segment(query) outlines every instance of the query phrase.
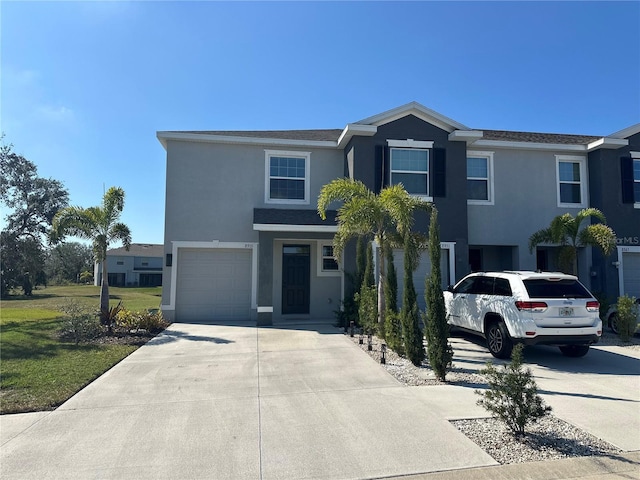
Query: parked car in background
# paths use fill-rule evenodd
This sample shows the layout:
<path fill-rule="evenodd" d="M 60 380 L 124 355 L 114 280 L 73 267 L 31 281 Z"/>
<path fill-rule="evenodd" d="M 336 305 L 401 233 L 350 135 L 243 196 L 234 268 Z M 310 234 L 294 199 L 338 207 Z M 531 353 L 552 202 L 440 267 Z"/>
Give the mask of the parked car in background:
<path fill-rule="evenodd" d="M 605 316 L 607 325 L 614 333 L 618 334 L 617 321 L 617 315 L 618 317 L 617 308 L 617 304 L 615 304 L 610 307 Z M 637 316 L 637 325 L 636 334 L 640 329 L 640 298 L 637 298 L 635 302 L 638 306 L 636 310 Z"/>
<path fill-rule="evenodd" d="M 474 273 L 465 277 L 444 293 L 449 325 L 454 329 L 459 329 L 483 336 L 492 355 L 498 358 L 508 358 L 515 343 L 553 345 L 558 346 L 565 356 L 580 357 L 586 355 L 591 344 L 598 342 L 602 333 L 602 323 L 599 317 L 599 302 L 575 276 L 552 272 L 508 271 Z"/>

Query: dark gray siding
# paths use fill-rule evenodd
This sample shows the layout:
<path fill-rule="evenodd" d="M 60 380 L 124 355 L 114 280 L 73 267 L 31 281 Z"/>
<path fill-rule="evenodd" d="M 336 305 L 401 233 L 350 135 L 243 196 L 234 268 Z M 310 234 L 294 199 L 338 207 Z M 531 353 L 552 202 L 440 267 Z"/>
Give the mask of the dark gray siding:
<path fill-rule="evenodd" d="M 446 196 L 433 198 L 439 212 L 440 236 L 442 241 L 456 242 L 456 275 L 458 279 L 468 272 L 468 238 L 466 180 L 466 146 L 464 142 L 450 142 L 448 138 L 449 133 L 412 115 L 402 118 L 379 127 L 376 135 L 369 137 L 354 137 L 344 150 L 348 153 L 345 158 L 345 173 L 362 182 L 371 190 L 379 192 L 382 185 L 386 185 L 388 181 L 386 173 L 383 169 L 381 154 L 382 150 L 387 147 L 387 139 L 400 140 L 412 139 L 418 141 L 434 141 L 434 149 L 446 149 Z M 415 229 L 424 233 L 428 232 L 429 218 L 427 214 L 418 214 L 416 218 Z M 345 267 L 351 267 L 350 261 Z"/>
<path fill-rule="evenodd" d="M 640 209 L 634 208 L 633 203 L 622 203 L 621 170 L 621 158 L 629 156 L 631 151 L 640 151 L 640 133 L 629 138 L 629 146 L 615 150 L 601 149 L 590 152 L 588 157 L 589 167 L 589 181 L 591 206 L 600 209 L 607 218 L 607 223 L 614 231 L 619 241 L 619 245 L 629 245 L 636 246 L 640 245 Z M 605 258 L 598 249 L 594 249 L 592 271 L 597 274 L 592 280 L 592 289 L 596 292 L 604 292 L 611 300 L 619 295 L 618 280 L 618 270 L 613 264 L 615 253 Z"/>

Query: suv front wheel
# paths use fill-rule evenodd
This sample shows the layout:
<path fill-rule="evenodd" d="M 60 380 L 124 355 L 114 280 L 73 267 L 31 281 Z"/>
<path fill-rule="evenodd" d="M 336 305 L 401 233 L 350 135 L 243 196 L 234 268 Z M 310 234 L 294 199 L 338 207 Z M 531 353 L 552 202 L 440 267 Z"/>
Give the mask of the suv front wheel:
<path fill-rule="evenodd" d="M 510 357 L 513 346 L 513 343 L 509 336 L 504 322 L 500 320 L 501 321 L 492 321 L 488 326 L 485 333 L 486 340 L 489 351 L 495 358 L 506 359 Z"/>

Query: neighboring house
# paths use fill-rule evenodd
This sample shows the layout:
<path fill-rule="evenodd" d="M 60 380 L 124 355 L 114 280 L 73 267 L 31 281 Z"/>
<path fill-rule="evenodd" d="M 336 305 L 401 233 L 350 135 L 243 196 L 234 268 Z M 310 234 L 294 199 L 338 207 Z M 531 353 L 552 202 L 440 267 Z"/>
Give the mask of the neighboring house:
<path fill-rule="evenodd" d="M 443 284 L 453 283 L 471 270 L 555 269 L 555 247 L 545 246 L 530 254 L 527 240 L 533 232 L 548 226 L 553 216 L 591 206 L 602 209 L 619 238 L 619 249 L 606 259 L 589 247 L 579 252 L 579 270 L 583 281 L 594 290 L 615 298 L 621 291 L 637 295 L 640 288 L 640 124 L 606 137 L 472 129 L 414 102 L 334 130 L 247 131 L 163 131 L 156 134 L 167 152 L 163 311 L 167 319 L 182 321 L 252 320 L 265 325 L 275 320 L 332 318 L 349 286 L 345 272 L 355 270 L 355 247 L 346 249 L 342 266 L 333 261 L 332 238 L 336 230 L 335 211 L 323 222 L 316 213 L 316 200 L 323 185 L 342 176 L 360 180 L 377 193 L 384 185 L 401 182 L 410 193 L 434 202 L 439 211 Z M 420 302 L 429 265 L 425 254 L 414 278 Z M 418 214 L 415 228 L 427 233 L 428 216 Z M 402 255 L 397 251 L 396 264 L 401 269 Z"/>
<path fill-rule="evenodd" d="M 108 282 L 110 286 L 149 286 L 162 286 L 164 246 L 157 244 L 144 244 L 132 243 L 128 252 L 124 247 L 107 250 L 107 260 Z M 94 265 L 94 285 L 100 285 L 102 278 L 101 262 Z"/>

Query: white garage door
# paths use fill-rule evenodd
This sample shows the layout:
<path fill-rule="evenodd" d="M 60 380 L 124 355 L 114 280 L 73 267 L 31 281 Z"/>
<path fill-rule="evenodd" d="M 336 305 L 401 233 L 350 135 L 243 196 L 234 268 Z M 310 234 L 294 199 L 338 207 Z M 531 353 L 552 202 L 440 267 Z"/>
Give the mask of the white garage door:
<path fill-rule="evenodd" d="M 209 322 L 235 320 L 250 320 L 251 308 L 251 250 L 215 249 L 181 249 L 179 253 L 177 279 L 176 302 L 176 320 L 184 322 L 192 321 Z"/>
<path fill-rule="evenodd" d="M 627 295 L 637 297 L 635 298 L 640 298 L 640 253 L 636 252 L 624 252 L 622 255 L 624 291 Z"/>

